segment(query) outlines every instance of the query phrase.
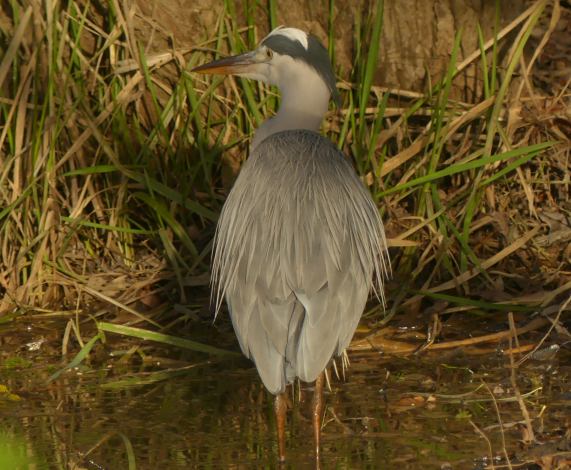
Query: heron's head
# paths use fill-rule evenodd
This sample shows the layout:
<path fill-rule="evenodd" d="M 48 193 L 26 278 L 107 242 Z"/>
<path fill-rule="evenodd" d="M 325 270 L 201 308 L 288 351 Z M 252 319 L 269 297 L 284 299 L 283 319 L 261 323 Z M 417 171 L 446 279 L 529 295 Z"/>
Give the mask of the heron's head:
<path fill-rule="evenodd" d="M 293 82 L 308 80 L 317 76 L 324 84 L 335 101 L 339 106 L 339 96 L 336 86 L 336 81 L 327 50 L 316 37 L 299 29 L 279 26 L 266 36 L 255 50 L 239 55 L 217 60 L 194 68 L 194 72 L 218 74 L 231 74 L 261 81 L 283 89 Z"/>

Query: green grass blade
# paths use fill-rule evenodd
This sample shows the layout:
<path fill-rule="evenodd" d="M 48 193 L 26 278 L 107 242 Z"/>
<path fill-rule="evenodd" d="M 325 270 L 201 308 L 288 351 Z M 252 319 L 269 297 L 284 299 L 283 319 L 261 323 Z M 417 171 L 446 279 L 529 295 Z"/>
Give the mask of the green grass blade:
<path fill-rule="evenodd" d="M 222 349 L 187 339 L 134 327 L 113 324 L 106 322 L 98 322 L 97 326 L 102 331 L 119 334 L 127 336 L 174 346 L 198 352 L 206 353 L 214 355 L 229 356 L 240 356 L 240 354 L 235 352 Z"/>
<path fill-rule="evenodd" d="M 55 380 L 63 373 L 78 366 L 89 354 L 92 349 L 95 345 L 101 338 L 101 334 L 99 333 L 89 340 L 83 347 L 76 355 L 68 365 L 54 373 L 48 378 L 48 382 Z"/>
<path fill-rule="evenodd" d="M 146 203 L 154 212 L 154 213 L 169 225 L 173 231 L 191 253 L 194 258 L 199 254 L 196 247 L 186 231 L 179 222 L 172 214 L 163 203 L 146 193 L 140 192 L 136 192 L 132 196 Z"/>
<path fill-rule="evenodd" d="M 431 173 L 386 190 L 380 193 L 382 196 L 397 192 L 445 177 L 472 169 L 479 168 L 489 164 L 510 159 L 524 154 L 528 157 L 526 161 L 535 156 L 541 151 L 553 146 L 554 142 L 550 141 L 508 151 L 501 154 L 483 158 L 464 163 L 452 165 L 442 170 Z"/>

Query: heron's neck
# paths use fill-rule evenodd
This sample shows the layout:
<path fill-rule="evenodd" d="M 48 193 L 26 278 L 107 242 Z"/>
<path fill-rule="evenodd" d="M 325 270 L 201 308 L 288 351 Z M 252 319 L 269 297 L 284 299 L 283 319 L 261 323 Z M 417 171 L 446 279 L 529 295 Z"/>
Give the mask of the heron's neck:
<path fill-rule="evenodd" d="M 275 133 L 286 130 L 303 129 L 319 131 L 324 116 L 327 111 L 330 97 L 330 92 L 321 78 L 316 74 L 313 76 L 300 78 L 292 77 L 290 81 L 285 81 L 279 86 L 281 94 L 281 105 L 276 115 L 262 124 L 256 131 L 251 146 L 251 151 L 266 138 Z"/>

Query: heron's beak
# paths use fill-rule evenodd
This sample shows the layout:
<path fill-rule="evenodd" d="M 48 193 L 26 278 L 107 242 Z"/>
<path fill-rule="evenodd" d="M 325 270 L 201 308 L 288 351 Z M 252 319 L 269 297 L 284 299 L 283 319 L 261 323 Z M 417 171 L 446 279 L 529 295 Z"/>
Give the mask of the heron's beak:
<path fill-rule="evenodd" d="M 236 74 L 242 74 L 250 72 L 253 66 L 258 64 L 255 51 L 251 51 L 246 53 L 213 61 L 196 67 L 190 71 L 209 74 L 223 74 L 227 75 Z"/>

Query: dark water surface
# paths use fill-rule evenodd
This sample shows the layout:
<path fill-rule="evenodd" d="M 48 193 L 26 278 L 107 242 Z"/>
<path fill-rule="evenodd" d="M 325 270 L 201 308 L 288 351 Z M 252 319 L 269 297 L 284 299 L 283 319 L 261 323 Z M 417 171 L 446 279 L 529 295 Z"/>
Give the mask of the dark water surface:
<path fill-rule="evenodd" d="M 250 362 L 243 359 L 223 359 L 132 341 L 109 335 L 106 344 L 93 350 L 88 361 L 48 382 L 49 377 L 72 359 L 79 349 L 76 343 L 63 363 L 61 359 L 62 325 L 30 326 L 10 324 L 10 329 L 0 327 L 0 470 L 16 468 L 95 469 L 276 468 L 276 449 L 272 397 L 267 394 Z M 323 433 L 322 468 L 461 469 L 491 468 L 490 455 L 497 468 L 506 468 L 506 453 L 516 468 L 535 468 L 533 449 L 524 448 L 521 441 L 525 434 L 521 409 L 513 398 L 508 357 L 495 353 L 477 356 L 456 350 L 394 358 L 375 352 L 350 354 L 351 364 L 344 381 L 331 374 L 332 391 L 327 392 Z M 569 384 L 571 370 L 569 350 L 562 348 L 546 361 L 529 361 L 518 371 L 517 382 L 536 429 L 543 430 L 542 439 L 560 446 L 571 411 Z M 292 405 L 288 417 L 288 464 L 283 468 L 313 468 L 312 437 L 310 414 L 311 386 L 303 384 L 290 391 Z M 499 426 L 500 418 L 504 426 L 504 437 Z"/>

